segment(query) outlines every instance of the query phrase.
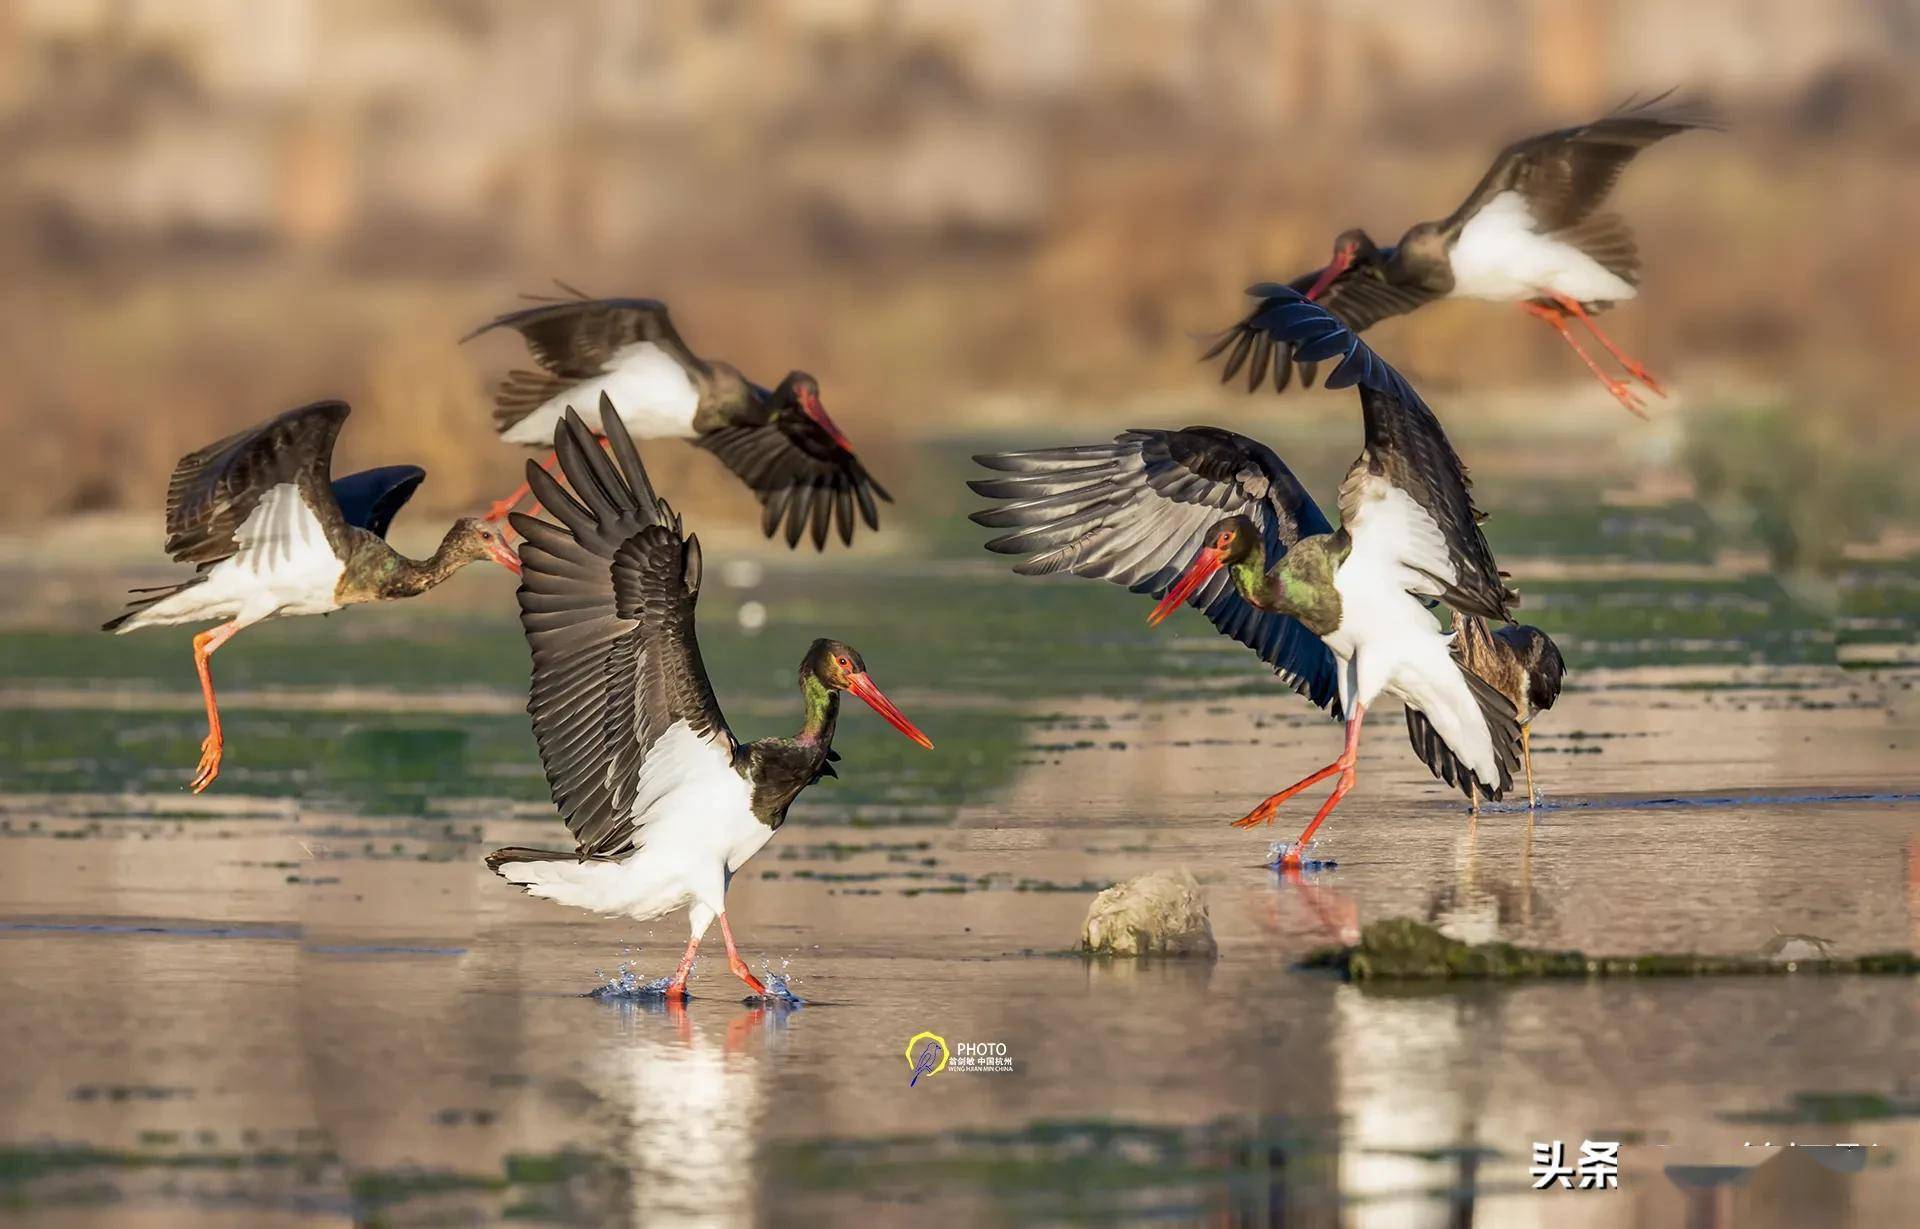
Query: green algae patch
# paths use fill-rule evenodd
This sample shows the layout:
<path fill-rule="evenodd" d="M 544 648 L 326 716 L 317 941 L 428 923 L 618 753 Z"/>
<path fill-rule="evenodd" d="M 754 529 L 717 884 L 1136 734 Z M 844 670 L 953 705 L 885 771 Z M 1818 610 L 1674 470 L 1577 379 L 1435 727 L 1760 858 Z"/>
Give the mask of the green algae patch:
<path fill-rule="evenodd" d="M 1316 950 L 1303 961 L 1301 967 L 1332 970 L 1355 982 L 1433 980 L 1509 981 L 1556 978 L 1688 977 L 1806 974 L 1920 975 L 1920 955 L 1900 950 L 1857 957 L 1792 960 L 1676 953 L 1600 956 L 1573 950 L 1535 949 L 1507 943 L 1468 944 L 1448 938 L 1433 927 L 1411 919 L 1386 919 L 1366 926 L 1357 945 Z"/>

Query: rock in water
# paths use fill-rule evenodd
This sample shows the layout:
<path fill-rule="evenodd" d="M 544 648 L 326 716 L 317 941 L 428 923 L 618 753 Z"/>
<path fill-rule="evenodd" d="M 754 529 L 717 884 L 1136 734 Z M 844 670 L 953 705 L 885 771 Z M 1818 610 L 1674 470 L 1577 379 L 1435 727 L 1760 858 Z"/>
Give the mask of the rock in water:
<path fill-rule="evenodd" d="M 1203 891 L 1190 870 L 1184 868 L 1147 873 L 1102 891 L 1093 901 L 1083 926 L 1082 947 L 1087 953 L 1120 956 L 1196 956 L 1212 959 L 1218 955 Z"/>

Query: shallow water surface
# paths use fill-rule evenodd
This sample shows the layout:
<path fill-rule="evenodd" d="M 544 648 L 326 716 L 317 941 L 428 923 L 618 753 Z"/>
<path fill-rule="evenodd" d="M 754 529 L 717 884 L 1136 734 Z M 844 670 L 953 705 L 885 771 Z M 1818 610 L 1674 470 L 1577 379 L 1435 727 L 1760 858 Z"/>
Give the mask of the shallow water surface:
<path fill-rule="evenodd" d="M 1794 606 L 1763 573 L 1710 579 L 1658 571 L 1701 564 L 1700 516 L 1622 512 L 1598 523 L 1493 469 L 1487 486 L 1538 515 L 1508 519 L 1502 557 L 1540 559 L 1526 612 L 1555 631 L 1575 668 L 1567 695 L 1535 735 L 1543 807 L 1492 806 L 1476 820 L 1412 758 L 1396 712 L 1369 718 L 1357 789 L 1320 833 L 1324 872 L 1282 875 L 1265 865 L 1270 843 L 1294 836 L 1320 791 L 1267 832 L 1235 832 L 1227 821 L 1339 751 L 1340 733 L 1200 625 L 1147 631 L 1144 604 L 1094 584 L 1029 584 L 1004 575 L 949 525 L 932 561 L 774 560 L 763 578 L 708 586 L 702 636 L 729 717 L 748 737 L 796 721 L 792 662 L 820 631 L 859 643 L 881 684 L 940 744 L 928 755 L 853 708 L 842 723 L 843 779 L 821 783 L 731 888 L 730 917 L 751 963 L 785 977 L 805 1006 L 745 1004 L 712 935 L 686 1006 L 595 990 L 668 973 L 686 940 L 679 918 L 644 926 L 585 917 L 519 895 L 484 870 L 486 849 L 558 839 L 521 710 L 525 655 L 493 577 L 467 576 L 446 604 L 257 628 L 217 658 L 231 741 L 229 769 L 206 796 L 183 794 L 202 721 L 181 637 L 91 637 L 42 620 L 0 640 L 6 788 L 0 804 L 0 1087 L 0 1210 L 45 1224 L 561 1223 L 1434 1225 L 1888 1225 L 1920 1200 L 1920 995 L 1911 979 L 1784 977 L 1466 987 L 1357 987 L 1293 966 L 1378 917 L 1423 918 L 1456 937 L 1620 953 L 1682 950 L 1800 957 L 1920 947 L 1920 717 L 1910 668 L 1842 669 L 1839 640 L 1895 648 L 1911 639 L 1904 606 L 1881 603 L 1841 627 Z M 1070 953 L 1092 894 L 1127 875 L 1182 865 L 1205 885 L 1219 962 L 1089 962 Z M 1531 1191 L 1532 1148 L 1619 1142 L 1620 1189 Z M 1011 1059 L 1011 1071 L 940 1070 L 910 1086 L 909 1041 L 927 1033 Z M 747 599 L 774 612 L 759 636 L 733 623 Z M 105 595 L 118 575 L 71 586 Z"/>

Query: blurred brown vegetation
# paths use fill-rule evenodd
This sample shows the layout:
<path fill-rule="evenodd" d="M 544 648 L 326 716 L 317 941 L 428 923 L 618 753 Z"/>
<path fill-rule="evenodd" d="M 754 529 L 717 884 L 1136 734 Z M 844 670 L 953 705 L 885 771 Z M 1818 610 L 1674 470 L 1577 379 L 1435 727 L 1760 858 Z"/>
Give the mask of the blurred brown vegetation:
<path fill-rule="evenodd" d="M 1908 234 L 1920 207 L 1920 6 L 1895 0 L 1820 4 L 1489 1 L 1419 5 L 1179 0 L 597 0 L 560 6 L 499 0 L 18 0 L 0 8 L 0 351 L 0 414 L 15 479 L 9 519 L 159 502 L 171 461 L 200 442 L 308 398 L 340 394 L 357 405 L 342 464 L 417 459 L 434 471 L 423 500 L 454 507 L 510 486 L 521 459 L 486 433 L 486 383 L 520 354 L 508 339 L 454 346 L 465 329 L 558 276 L 593 291 L 666 297 L 691 343 L 769 381 L 796 365 L 820 375 L 832 411 L 892 475 L 908 470 L 915 436 L 974 421 L 982 405 L 1066 418 L 1081 407 L 1213 397 L 1195 338 L 1234 317 L 1244 285 L 1318 265 L 1339 228 L 1363 223 L 1383 241 L 1454 206 L 1505 140 L 1601 112 L 1631 92 L 1676 87 L 1715 106 L 1729 128 L 1659 146 L 1628 174 L 1621 197 L 1646 255 L 1645 294 L 1608 326 L 1662 374 L 1724 370 L 1877 442 L 1911 429 L 1920 287 Z M 1380 329 L 1379 345 L 1441 399 L 1467 388 L 1584 378 L 1553 337 L 1508 309 L 1451 304 Z"/>

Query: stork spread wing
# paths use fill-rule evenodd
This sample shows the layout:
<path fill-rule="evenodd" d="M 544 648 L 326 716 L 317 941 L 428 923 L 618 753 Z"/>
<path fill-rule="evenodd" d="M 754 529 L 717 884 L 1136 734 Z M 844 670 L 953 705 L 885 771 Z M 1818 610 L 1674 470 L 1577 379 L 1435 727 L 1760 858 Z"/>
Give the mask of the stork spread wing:
<path fill-rule="evenodd" d="M 301 502 L 313 513 L 330 546 L 338 553 L 345 549 L 345 526 L 329 485 L 333 446 L 350 409 L 343 401 L 321 401 L 286 412 L 265 423 L 222 439 L 180 459 L 168 484 L 166 551 L 179 562 L 197 564 L 203 571 L 245 549 L 269 552 L 292 548 L 293 540 L 310 536 L 312 522 L 296 516 Z M 242 542 L 241 531 L 266 500 L 269 514 L 248 529 Z M 286 492 L 267 498 L 282 487 L 293 487 L 298 499 L 285 499 Z"/>
<path fill-rule="evenodd" d="M 771 539 L 783 529 L 788 546 L 793 548 L 809 530 L 816 549 L 824 549 L 831 528 L 836 529 L 843 544 L 852 545 L 855 510 L 870 529 L 879 529 L 876 499 L 892 502 L 889 494 L 868 472 L 860 461 L 805 414 L 783 413 L 758 424 L 726 425 L 698 436 L 696 444 L 712 453 L 753 491 L 762 505 L 762 532 Z"/>
<path fill-rule="evenodd" d="M 559 524 L 516 513 L 512 525 L 527 539 L 519 548 L 524 571 L 518 598 L 533 661 L 529 714 L 554 799 L 583 857 L 619 857 L 643 842 L 650 811 L 666 791 L 734 771 L 735 741 L 718 706 L 700 655 L 694 624 L 702 567 L 698 538 L 683 534 L 680 519 L 654 492 L 636 448 L 603 400 L 602 421 L 615 459 L 607 458 L 580 417 L 570 409 L 556 431 L 555 450 L 573 493 L 532 462 L 527 469 L 533 493 Z"/>
<path fill-rule="evenodd" d="M 662 301 L 639 298 L 590 299 L 578 297 L 546 302 L 497 317 L 462 337 L 462 343 L 497 328 L 510 328 L 522 334 L 541 371 L 515 370 L 503 379 L 496 394 L 495 428 L 503 431 L 574 383 L 606 373 L 626 347 L 651 343 L 691 374 L 706 375 L 710 367 L 691 352 L 678 334 Z"/>
<path fill-rule="evenodd" d="M 1158 599 L 1198 553 L 1207 529 L 1225 516 L 1246 515 L 1262 531 L 1269 568 L 1301 538 L 1329 532 L 1330 526 L 1293 474 L 1270 448 L 1236 433 L 1212 427 L 1195 427 L 1180 431 L 1129 430 L 1108 443 L 977 456 L 976 462 L 1003 475 L 969 482 L 976 494 L 1009 502 L 972 514 L 973 521 L 989 528 L 1013 530 L 986 544 L 995 553 L 1030 556 L 1013 565 L 1016 573 L 1036 576 L 1061 572 L 1110 581 Z M 1190 600 L 1222 632 L 1253 650 L 1292 686 L 1319 706 L 1337 705 L 1337 666 L 1329 649 L 1293 617 L 1258 610 L 1239 596 L 1224 570 L 1210 579 Z"/>
<path fill-rule="evenodd" d="M 1318 364 L 1297 359 L 1292 347 L 1257 325 L 1261 315 L 1287 295 L 1305 295 L 1323 271 L 1316 269 L 1285 284 L 1263 283 L 1250 287 L 1246 293 L 1261 300 L 1247 316 L 1220 334 L 1200 360 L 1204 362 L 1226 353 L 1220 381 L 1228 384 L 1244 366 L 1248 373 L 1248 392 L 1256 391 L 1270 368 L 1275 392 L 1285 392 L 1297 362 L 1303 387 L 1313 386 Z M 1324 291 L 1318 302 L 1356 334 L 1387 318 L 1405 314 L 1435 300 L 1435 295 L 1419 287 L 1397 285 L 1386 280 L 1376 263 L 1352 264 Z M 1383 260 L 1391 256 L 1390 248 L 1375 259 Z"/>
<path fill-rule="evenodd" d="M 334 481 L 331 486 L 345 522 L 384 538 L 396 514 L 410 499 L 426 476 L 425 469 L 412 465 L 395 465 L 357 472 Z"/>
<path fill-rule="evenodd" d="M 1470 477 L 1434 414 L 1404 378 L 1323 307 L 1289 291 L 1258 316 L 1257 326 L 1293 348 L 1301 361 L 1336 361 L 1325 382 L 1330 389 L 1359 385 L 1365 426 L 1365 445 L 1342 486 L 1339 498 L 1343 529 L 1353 538 L 1355 552 L 1365 551 L 1398 568 L 1408 591 L 1441 599 L 1456 610 L 1509 623 L 1509 605 L 1518 599 L 1504 584 L 1479 524 L 1485 519 L 1472 502 Z"/>
<path fill-rule="evenodd" d="M 1627 164 L 1646 147 L 1677 133 L 1715 126 L 1710 119 L 1665 106 L 1671 91 L 1637 104 L 1629 104 L 1595 121 L 1528 137 L 1503 149 L 1468 198 L 1442 224 L 1453 235 L 1503 191 L 1521 194 L 1537 229 L 1548 234 L 1569 230 L 1589 220 L 1605 202 Z"/>

